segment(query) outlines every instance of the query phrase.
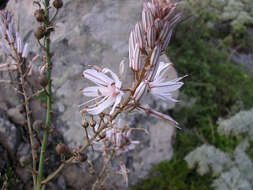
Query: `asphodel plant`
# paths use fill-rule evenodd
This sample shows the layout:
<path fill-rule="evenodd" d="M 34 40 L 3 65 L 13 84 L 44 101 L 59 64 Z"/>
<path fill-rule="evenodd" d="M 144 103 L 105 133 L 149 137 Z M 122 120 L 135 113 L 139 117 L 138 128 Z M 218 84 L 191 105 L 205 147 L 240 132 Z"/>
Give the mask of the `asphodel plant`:
<path fill-rule="evenodd" d="M 109 174 L 108 169 L 112 160 L 115 160 L 118 164 L 120 169 L 113 173 L 122 175 L 128 185 L 128 171 L 124 163 L 121 158 L 126 152 L 133 151 L 140 142 L 136 140 L 132 139 L 132 131 L 137 130 L 143 131 L 149 134 L 147 130 L 140 128 L 133 128 L 122 122 L 120 114 L 126 114 L 135 111 L 142 112 L 168 122 L 168 126 L 179 128 L 179 124 L 172 118 L 168 115 L 153 109 L 143 102 L 143 97 L 149 94 L 163 101 L 179 102 L 173 97 L 172 93 L 178 90 L 183 84 L 182 80 L 185 76 L 169 80 L 168 77 L 168 72 L 174 65 L 170 62 L 160 62 L 160 56 L 164 54 L 167 46 L 169 45 L 174 28 L 181 18 L 182 14 L 177 12 L 177 4 L 169 0 L 155 0 L 143 3 L 142 20 L 137 22 L 134 28 L 131 30 L 129 40 L 129 59 L 127 64 L 123 61 L 119 63 L 119 72 L 117 73 L 109 68 L 103 68 L 93 65 L 83 71 L 82 78 L 92 82 L 93 86 L 84 85 L 80 92 L 91 99 L 79 105 L 83 120 L 82 125 L 86 135 L 86 140 L 83 146 L 72 150 L 62 143 L 57 145 L 56 150 L 57 153 L 63 155 L 64 160 L 56 170 L 47 176 L 44 176 L 45 164 L 45 155 L 47 144 L 51 121 L 52 105 L 52 86 L 51 73 L 53 66 L 51 59 L 53 55 L 50 48 L 50 35 L 55 29 L 55 20 L 59 9 L 63 7 L 62 0 L 56 0 L 52 1 L 46 0 L 35 0 L 34 4 L 36 8 L 34 12 L 35 19 L 39 22 L 39 27 L 35 30 L 34 35 L 43 51 L 41 54 L 29 60 L 28 55 L 29 51 L 28 44 L 24 44 L 20 34 L 16 31 L 15 24 L 12 14 L 8 11 L 0 11 L 1 49 L 8 56 L 8 62 L 0 65 L 0 71 L 5 72 L 13 72 L 17 73 L 17 80 L 13 81 L 7 80 L 1 80 L 0 82 L 15 85 L 17 86 L 16 91 L 23 96 L 27 121 L 26 125 L 30 140 L 33 161 L 32 166 L 33 185 L 35 190 L 45 189 L 47 183 L 58 175 L 66 165 L 73 163 L 85 162 L 89 159 L 84 152 L 88 149 L 100 152 L 103 157 L 104 164 L 100 171 L 94 171 L 91 164 L 86 164 L 90 172 L 97 177 L 91 189 L 98 189 L 102 187 Z M 37 134 L 32 127 L 33 123 L 31 117 L 32 113 L 29 107 L 29 101 L 41 92 L 45 93 L 47 97 L 46 116 L 43 126 L 43 139 L 41 139 L 41 145 L 38 152 L 38 146 L 34 146 L 34 138 Z M 35 61 L 39 56 L 43 62 L 40 68 L 40 72 L 39 81 L 42 88 L 34 94 L 29 94 L 27 90 L 28 87 L 27 78 L 32 72 L 32 68 Z M 132 76 L 132 80 L 130 86 L 124 86 L 122 81 L 123 75 L 126 69 L 130 69 Z M 49 14 L 53 6 L 55 14 Z"/>

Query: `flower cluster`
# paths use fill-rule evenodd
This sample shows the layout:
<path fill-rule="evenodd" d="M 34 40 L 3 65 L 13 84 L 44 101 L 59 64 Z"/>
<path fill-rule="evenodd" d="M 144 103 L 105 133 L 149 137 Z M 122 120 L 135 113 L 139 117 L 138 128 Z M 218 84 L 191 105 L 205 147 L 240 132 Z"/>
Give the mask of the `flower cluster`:
<path fill-rule="evenodd" d="M 147 94 L 150 94 L 164 101 L 178 102 L 173 98 L 172 93 L 182 87 L 183 83 L 181 79 L 185 77 L 176 78 L 172 80 L 168 80 L 168 71 L 173 67 L 173 63 L 166 63 L 158 61 L 160 57 L 164 52 L 170 41 L 172 33 L 176 23 L 181 19 L 181 13 L 176 13 L 177 4 L 169 0 L 151 0 L 153 1 L 144 3 L 144 7 L 142 13 L 142 22 L 137 22 L 129 37 L 129 67 L 132 72 L 133 80 L 131 86 L 126 88 L 122 87 L 121 77 L 116 74 L 107 68 L 102 69 L 95 66 L 84 71 L 82 76 L 97 85 L 81 89 L 84 96 L 92 97 L 92 99 L 80 105 L 82 113 L 86 113 L 91 116 L 91 120 L 90 124 L 86 125 L 86 129 L 90 126 L 92 127 L 93 137 L 88 134 L 87 137 L 96 141 L 89 143 L 95 146 L 95 150 L 101 151 L 106 155 L 113 155 L 114 153 L 118 157 L 127 152 L 135 148 L 139 141 L 131 140 L 130 135 L 134 129 L 116 122 L 117 116 L 123 112 L 129 112 L 135 110 L 140 111 L 145 113 L 167 121 L 178 127 L 178 123 L 168 115 L 161 113 L 141 104 L 141 98 Z M 121 170 L 117 173 L 124 176 L 127 182 L 126 175 L 127 171 L 125 166 L 121 160 L 119 163 Z M 122 63 L 120 65 L 120 76 L 124 69 Z"/>
<path fill-rule="evenodd" d="M 98 86 L 88 87 L 82 90 L 84 96 L 94 97 L 93 99 L 81 105 L 85 107 L 81 110 L 93 115 L 97 115 L 103 112 L 108 108 L 112 106 L 112 108 L 109 114 L 111 115 L 115 113 L 116 108 L 121 109 L 121 111 L 128 110 L 125 108 L 136 108 L 150 114 L 177 124 L 172 118 L 164 115 L 155 111 L 150 108 L 145 108 L 139 104 L 140 99 L 147 93 L 149 93 L 165 101 L 169 101 L 178 102 L 172 96 L 171 92 L 178 90 L 183 84 L 180 80 L 184 77 L 177 78 L 173 80 L 167 80 L 166 76 L 168 71 L 173 65 L 170 63 L 159 62 L 159 57 L 164 53 L 167 46 L 169 44 L 173 29 L 175 25 L 181 17 L 181 13 L 176 12 L 177 3 L 173 3 L 169 0 L 154 0 L 151 2 L 144 3 L 144 7 L 142 13 L 142 22 L 137 22 L 134 29 L 131 31 L 129 39 L 129 66 L 133 73 L 133 87 L 130 91 L 130 101 L 120 104 L 123 96 L 125 93 L 121 90 L 122 83 L 117 75 L 107 68 L 103 69 L 88 69 L 83 72 L 83 77 L 95 83 Z M 92 101 L 96 103 L 89 106 L 86 105 Z M 108 72 L 111 76 L 111 78 L 106 75 Z"/>
<path fill-rule="evenodd" d="M 4 52 L 7 56 L 12 58 L 11 63 L 0 64 L 0 71 L 12 71 L 17 69 L 17 62 L 22 62 L 22 59 L 26 59 L 28 55 L 29 51 L 29 47 L 27 43 L 23 44 L 22 38 L 21 38 L 19 33 L 15 30 L 13 15 L 8 11 L 3 10 L 5 11 L 0 11 L 0 29 L 1 35 L 0 42 L 0 46 Z"/>

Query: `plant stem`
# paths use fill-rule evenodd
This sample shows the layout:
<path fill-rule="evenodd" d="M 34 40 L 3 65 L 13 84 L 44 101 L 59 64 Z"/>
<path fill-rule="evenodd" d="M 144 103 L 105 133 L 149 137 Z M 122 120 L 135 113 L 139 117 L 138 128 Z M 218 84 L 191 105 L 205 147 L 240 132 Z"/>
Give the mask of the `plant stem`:
<path fill-rule="evenodd" d="M 109 159 L 108 160 L 104 165 L 96 180 L 97 181 L 93 184 L 92 189 L 93 190 L 95 190 L 97 185 L 98 185 L 104 174 L 105 174 L 106 170 L 107 169 L 109 164 L 112 160 L 115 155 L 116 150 L 114 146 L 114 148 L 112 154 L 111 154 Z"/>
<path fill-rule="evenodd" d="M 79 152 L 83 152 L 84 150 L 90 146 L 90 142 L 91 142 L 96 139 L 97 136 L 106 128 L 108 124 L 114 120 L 130 102 L 136 90 L 140 84 L 145 75 L 146 69 L 145 71 L 145 66 L 146 66 L 150 64 L 150 60 L 151 54 L 149 54 L 146 60 L 146 62 L 144 67 L 141 73 L 138 81 L 135 85 L 131 93 L 123 104 L 123 106 L 114 113 L 110 118 L 110 119 L 107 123 L 103 123 L 102 125 L 94 135 L 85 145 L 83 145 Z M 51 180 L 58 174 L 59 174 L 62 169 L 68 164 L 72 162 L 74 159 L 73 155 L 72 157 L 67 160 L 63 163 L 52 173 L 44 180 L 40 183 L 44 184 L 48 183 Z"/>
<path fill-rule="evenodd" d="M 40 190 L 41 188 L 41 182 L 43 179 L 43 173 L 45 156 L 45 152 L 47 144 L 49 129 L 49 128 L 51 121 L 51 95 L 52 97 L 51 88 L 51 71 L 52 65 L 51 61 L 50 48 L 50 32 L 49 34 L 45 36 L 45 40 L 46 46 L 45 44 L 46 50 L 45 48 L 47 67 L 48 65 L 47 74 L 47 78 L 49 82 L 47 88 L 47 93 L 48 93 L 47 97 L 47 101 L 46 120 L 44 132 L 43 141 L 42 143 L 40 157 L 38 174 L 37 183 L 37 190 Z M 49 8 L 48 10 L 49 4 L 49 0 L 45 0 L 45 24 L 46 27 L 49 27 Z"/>
<path fill-rule="evenodd" d="M 26 89 L 25 79 L 25 75 L 22 69 L 22 64 L 18 54 L 16 54 L 18 59 L 18 65 L 17 63 L 18 70 L 20 77 L 20 81 L 23 95 L 24 99 L 25 109 L 27 122 L 28 130 L 30 141 L 31 148 L 32 154 L 32 162 L 33 162 L 32 166 L 33 171 L 32 172 L 34 188 L 35 190 L 36 184 L 36 173 L 35 175 L 36 167 L 36 153 L 34 148 L 33 147 L 33 135 L 31 123 L 31 113 L 29 105 L 29 98 Z"/>

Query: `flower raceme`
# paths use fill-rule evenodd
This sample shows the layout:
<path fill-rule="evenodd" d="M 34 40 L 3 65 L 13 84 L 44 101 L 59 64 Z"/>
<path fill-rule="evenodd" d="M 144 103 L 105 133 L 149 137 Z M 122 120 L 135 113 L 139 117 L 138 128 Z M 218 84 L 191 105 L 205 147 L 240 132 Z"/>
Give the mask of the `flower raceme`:
<path fill-rule="evenodd" d="M 141 99 L 145 94 L 149 93 L 165 101 L 178 102 L 172 96 L 172 92 L 178 90 L 184 83 L 179 81 L 185 77 L 180 77 L 173 80 L 169 80 L 166 78 L 168 71 L 172 65 L 171 63 L 167 63 L 159 62 L 159 58 L 164 52 L 170 41 L 173 30 L 176 24 L 181 19 L 181 13 L 176 13 L 177 3 L 174 3 L 170 0 L 152 0 L 152 2 L 145 2 L 142 13 L 142 22 L 137 22 L 134 29 L 131 31 L 129 39 L 129 66 L 133 73 L 135 84 L 137 84 L 133 97 L 133 107 L 148 114 L 152 115 L 161 119 L 163 119 L 178 125 L 178 123 L 170 117 L 164 114 L 158 112 L 148 107 L 144 107 L 139 103 Z"/>
<path fill-rule="evenodd" d="M 166 121 L 178 128 L 178 123 L 170 116 L 152 109 L 148 106 L 142 104 L 143 97 L 148 93 L 164 101 L 178 102 L 172 95 L 173 92 L 178 90 L 184 83 L 180 81 L 186 76 L 176 78 L 172 80 L 168 80 L 168 72 L 172 67 L 172 63 L 166 63 L 158 61 L 160 57 L 164 52 L 170 41 L 174 26 L 181 19 L 181 13 L 176 12 L 177 3 L 167 0 L 152 0 L 152 2 L 144 3 L 144 7 L 142 13 L 142 21 L 136 23 L 134 29 L 130 32 L 129 43 L 129 67 L 132 72 L 133 80 L 131 86 L 122 88 L 121 76 L 124 70 L 124 65 L 122 61 L 120 67 L 119 76 L 107 68 L 102 69 L 94 67 L 83 72 L 83 77 L 93 82 L 95 86 L 85 87 L 82 91 L 83 95 L 92 98 L 79 106 L 82 107 L 81 112 L 85 112 L 91 115 L 91 119 L 95 125 L 90 125 L 92 128 L 90 132 L 93 136 L 87 134 L 88 140 L 93 139 L 91 143 L 96 151 L 102 151 L 105 160 L 110 160 L 112 155 L 116 157 L 119 162 L 120 170 L 116 173 L 122 175 L 127 183 L 128 182 L 126 165 L 119 158 L 124 154 L 135 149 L 140 142 L 137 140 L 132 140 L 131 135 L 131 131 L 144 128 L 132 128 L 126 124 L 117 122 L 117 116 L 123 112 L 127 113 L 136 110 Z M 122 102 L 123 96 L 126 96 Z"/>
<path fill-rule="evenodd" d="M 83 77 L 95 83 L 98 86 L 93 86 L 82 89 L 82 92 L 84 96 L 90 97 L 94 97 L 94 98 L 80 105 L 85 107 L 81 110 L 88 113 L 92 115 L 97 115 L 104 111 L 105 109 L 110 107 L 113 106 L 110 112 L 110 115 L 114 113 L 115 109 L 119 104 L 121 101 L 123 94 L 124 93 L 120 90 L 122 83 L 117 75 L 109 69 L 108 68 L 104 68 L 104 69 L 100 71 L 95 69 L 88 69 L 83 72 Z M 87 106 L 86 105 L 91 102 L 95 102 L 93 105 Z M 111 78 L 107 75 L 106 75 L 108 72 L 111 76 Z"/>

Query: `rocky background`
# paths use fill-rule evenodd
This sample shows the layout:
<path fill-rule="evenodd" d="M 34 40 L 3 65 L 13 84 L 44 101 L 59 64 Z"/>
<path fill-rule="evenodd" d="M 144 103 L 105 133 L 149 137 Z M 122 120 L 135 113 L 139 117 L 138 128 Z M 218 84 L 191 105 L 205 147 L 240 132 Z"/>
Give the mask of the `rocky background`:
<path fill-rule="evenodd" d="M 126 67 L 127 69 L 128 47 L 128 40 L 130 31 L 134 26 L 137 21 L 141 19 L 142 1 L 130 0 L 74 0 L 76 1 L 65 0 L 63 8 L 57 17 L 56 25 L 56 29 L 52 36 L 52 50 L 55 54 L 53 61 L 54 66 L 53 71 L 53 90 L 55 98 L 53 110 L 54 114 L 53 128 L 56 128 L 49 141 L 50 153 L 55 154 L 54 150 L 57 143 L 63 142 L 71 148 L 75 148 L 84 144 L 86 140 L 84 131 L 81 125 L 81 114 L 80 116 L 78 105 L 85 101 L 79 90 L 87 85 L 86 81 L 81 79 L 82 72 L 90 65 L 96 65 L 109 68 L 118 73 L 118 66 L 121 60 L 126 60 Z M 13 176 L 17 176 L 20 185 L 16 189 L 29 188 L 28 183 L 31 179 L 29 174 L 24 176 L 25 170 L 24 166 L 28 166 L 31 160 L 30 155 L 30 148 L 22 126 L 25 119 L 20 112 L 18 99 L 15 98 L 15 94 L 12 89 L 1 86 L 0 91 L 0 114 L 0 141 L 3 153 L 0 157 L 0 166 L 1 171 L 9 167 L 14 163 L 18 167 L 13 169 Z M 135 134 L 135 139 L 143 142 L 137 149 L 137 151 L 127 154 L 123 159 L 130 171 L 129 176 L 130 185 L 136 184 L 141 179 L 146 176 L 153 165 L 161 162 L 162 160 L 171 159 L 173 153 L 172 144 L 175 134 L 175 129 L 162 121 L 139 114 L 135 114 L 128 117 L 124 117 L 127 123 L 133 127 L 142 127 L 148 130 L 149 135 L 140 132 Z M 31 46 L 32 55 L 39 54 L 41 49 L 34 37 L 33 32 L 38 26 L 34 19 L 33 14 L 35 9 L 32 0 L 11 0 L 8 4 L 6 8 L 14 12 L 20 31 L 24 38 Z M 61 177 L 49 184 L 49 189 L 80 189 L 85 187 L 89 188 L 95 177 L 91 177 L 86 170 L 87 164 L 79 165 L 67 167 Z M 42 97 L 32 101 L 31 107 L 33 111 L 33 120 L 41 120 L 45 116 L 42 99 Z M 108 181 L 105 189 L 125 189 L 126 187 L 121 176 L 112 176 Z M 147 97 L 146 102 L 161 111 L 166 112 L 175 105 L 160 102 L 155 104 L 153 98 Z M 90 161 L 95 169 L 101 166 L 100 153 L 87 152 Z M 50 156 L 47 174 L 60 163 L 60 158 L 57 156 Z M 36 73 L 41 61 L 37 61 L 33 77 L 30 81 L 35 89 L 38 88 L 36 81 Z M 124 86 L 128 86 L 130 77 L 126 70 L 124 82 Z M 170 75 L 171 79 L 177 76 L 175 70 L 172 70 Z M 5 158 L 11 158 L 10 164 Z M 9 77 L 3 74 L 3 78 Z M 1 61 L 5 60 L 2 55 Z M 166 56 L 161 59 L 167 59 Z"/>
<path fill-rule="evenodd" d="M 128 153 L 123 159 L 130 170 L 129 177 L 130 187 L 139 183 L 131 189 L 142 190 L 164 189 L 177 190 L 187 189 L 194 190 L 249 190 L 253 189 L 252 179 L 253 173 L 252 131 L 253 83 L 253 0 L 180 0 L 180 6 L 184 13 L 184 18 L 176 29 L 167 53 L 174 64 L 179 76 L 188 74 L 179 97 L 182 103 L 175 105 L 165 104 L 161 101 L 156 102 L 148 96 L 145 101 L 156 109 L 166 113 L 170 113 L 180 124 L 183 129 L 176 136 L 175 129 L 160 121 L 140 114 L 121 117 L 132 127 L 142 127 L 148 130 L 149 134 L 141 133 L 135 133 L 135 139 L 143 142 L 135 152 Z M 84 133 L 80 125 L 81 121 L 78 105 L 86 100 L 80 95 L 79 88 L 86 87 L 86 82 L 80 78 L 82 71 L 90 65 L 97 65 L 111 68 L 114 72 L 118 72 L 118 65 L 122 59 L 127 61 L 128 53 L 128 39 L 130 31 L 140 17 L 143 0 L 65 0 L 63 8 L 57 18 L 56 30 L 52 36 L 52 48 L 54 52 L 53 87 L 55 97 L 54 108 L 54 121 L 52 126 L 55 130 L 49 140 L 49 152 L 48 173 L 60 163 L 61 158 L 54 153 L 56 144 L 62 142 L 73 148 L 85 143 Z M 31 159 L 29 155 L 30 149 L 23 125 L 25 120 L 20 111 L 19 101 L 11 88 L 0 86 L 0 183 L 8 183 L 10 189 L 30 189 L 29 182 L 31 177 L 25 166 L 29 166 Z M 40 48 L 33 36 L 33 31 L 37 26 L 33 16 L 34 7 L 31 0 L 10 0 L 7 8 L 15 13 L 21 33 L 33 48 L 31 56 L 40 52 Z M 89 188 L 95 179 L 86 170 L 87 164 L 72 165 L 64 170 L 62 175 L 48 185 L 48 189 L 73 189 Z M 44 117 L 43 106 L 43 97 L 32 101 L 32 106 L 34 120 L 39 120 Z M 121 176 L 111 176 L 104 189 L 127 189 Z M 102 165 L 98 153 L 87 152 L 90 163 L 97 169 Z M 124 85 L 129 83 L 130 74 L 125 72 Z M 35 77 L 30 81 L 35 89 L 37 84 Z M 175 70 L 171 72 L 171 78 L 175 78 L 177 74 Z M 4 63 L 5 57 L 0 55 L 0 61 Z M 0 75 L 5 79 L 9 75 Z M 38 70 L 40 61 L 36 62 Z M 174 143 L 174 154 L 172 147 Z"/>

